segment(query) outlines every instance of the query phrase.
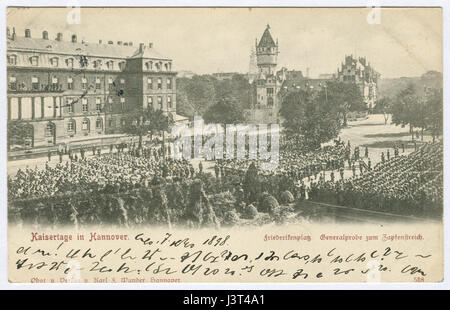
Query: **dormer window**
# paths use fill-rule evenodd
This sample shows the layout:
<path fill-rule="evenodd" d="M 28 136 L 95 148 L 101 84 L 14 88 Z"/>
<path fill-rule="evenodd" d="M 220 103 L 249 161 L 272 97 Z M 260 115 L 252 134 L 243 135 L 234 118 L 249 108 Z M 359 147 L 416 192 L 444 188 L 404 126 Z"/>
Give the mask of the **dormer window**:
<path fill-rule="evenodd" d="M 101 60 L 97 60 L 93 62 L 93 65 L 95 69 L 101 69 L 102 63 L 102 61 Z"/>
<path fill-rule="evenodd" d="M 50 63 L 52 67 L 58 67 L 59 60 L 58 57 L 54 57 L 50 59 Z"/>
<path fill-rule="evenodd" d="M 125 68 L 125 62 L 120 62 L 119 64 L 119 68 L 122 72 Z"/>
<path fill-rule="evenodd" d="M 113 70 L 114 68 L 114 62 L 113 61 L 109 61 L 105 64 L 107 64 L 107 69 L 109 70 Z"/>
<path fill-rule="evenodd" d="M 9 79 L 9 86 L 10 90 L 17 90 L 17 82 L 16 77 L 12 76 Z"/>
<path fill-rule="evenodd" d="M 66 58 L 66 63 L 67 67 L 72 68 L 73 68 L 74 60 L 73 58 L 68 58 L 67 60 Z"/>
<path fill-rule="evenodd" d="M 11 65 L 17 65 L 17 56 L 15 55 L 8 55 L 8 64 Z"/>
<path fill-rule="evenodd" d="M 30 64 L 33 66 L 38 66 L 38 56 L 34 56 L 30 57 Z"/>

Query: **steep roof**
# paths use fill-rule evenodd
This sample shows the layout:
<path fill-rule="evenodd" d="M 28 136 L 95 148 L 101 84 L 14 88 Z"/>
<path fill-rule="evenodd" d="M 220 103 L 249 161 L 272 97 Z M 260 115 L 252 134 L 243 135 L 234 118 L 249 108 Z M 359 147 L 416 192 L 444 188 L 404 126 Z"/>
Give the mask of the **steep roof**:
<path fill-rule="evenodd" d="M 276 47 L 275 41 L 273 39 L 270 33 L 270 27 L 268 24 L 259 42 L 258 47 Z"/>
<path fill-rule="evenodd" d="M 34 38 L 20 37 L 16 36 L 14 40 L 10 39 L 7 40 L 7 49 L 17 49 L 17 50 L 53 53 L 58 54 L 75 55 L 80 54 L 88 56 L 101 57 L 121 58 L 138 57 L 161 59 L 168 59 L 168 58 L 158 53 L 152 48 L 145 48 L 143 55 L 139 50 L 139 46 L 132 46 L 112 44 L 104 44 L 81 42 L 77 42 L 52 40 L 48 40 L 40 38 Z"/>
<path fill-rule="evenodd" d="M 138 48 L 131 56 L 131 58 L 146 58 L 155 59 L 170 60 L 169 58 L 162 55 L 153 48 L 147 47 L 145 47 L 141 52 Z"/>

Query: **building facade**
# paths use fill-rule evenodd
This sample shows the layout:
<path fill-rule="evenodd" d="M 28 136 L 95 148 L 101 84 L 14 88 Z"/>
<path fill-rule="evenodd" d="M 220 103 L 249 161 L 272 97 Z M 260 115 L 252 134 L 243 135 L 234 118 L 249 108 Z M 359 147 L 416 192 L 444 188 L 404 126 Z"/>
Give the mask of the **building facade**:
<path fill-rule="evenodd" d="M 351 55 L 345 57 L 345 61 L 341 65 L 337 73 L 337 79 L 342 82 L 353 83 L 357 84 L 360 89 L 361 93 L 363 97 L 364 101 L 369 109 L 373 108 L 377 99 L 378 83 L 380 77 L 379 73 L 375 71 L 367 61 L 365 57 L 361 57 L 357 58 Z"/>
<path fill-rule="evenodd" d="M 119 41 L 115 44 L 111 41 L 94 43 L 80 42 L 74 34 L 67 42 L 59 32 L 54 39 L 50 39 L 47 31 L 43 32 L 40 38 L 32 38 L 30 29 L 25 29 L 25 36 L 17 36 L 14 30 L 7 29 L 7 100 L 8 122 L 16 121 L 24 124 L 27 132 L 26 147 L 52 146 L 122 132 L 126 114 L 148 108 L 161 109 L 166 113 L 176 114 L 176 73 L 172 68 L 172 60 L 156 52 L 152 43 L 133 46 L 132 42 Z"/>

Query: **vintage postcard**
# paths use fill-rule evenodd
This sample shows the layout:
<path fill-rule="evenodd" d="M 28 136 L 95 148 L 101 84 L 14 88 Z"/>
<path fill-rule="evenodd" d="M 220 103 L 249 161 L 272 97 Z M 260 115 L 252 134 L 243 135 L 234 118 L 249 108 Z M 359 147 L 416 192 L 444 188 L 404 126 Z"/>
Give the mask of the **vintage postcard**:
<path fill-rule="evenodd" d="M 443 15 L 441 7 L 265 8 L 45 7 L 8 7 L 6 11 L 6 107 L 7 139 L 1 146 L 7 150 L 7 220 L 8 280 L 12 283 L 144 283 L 148 285 L 166 283 L 221 283 L 440 282 L 444 280 L 443 171 Z"/>

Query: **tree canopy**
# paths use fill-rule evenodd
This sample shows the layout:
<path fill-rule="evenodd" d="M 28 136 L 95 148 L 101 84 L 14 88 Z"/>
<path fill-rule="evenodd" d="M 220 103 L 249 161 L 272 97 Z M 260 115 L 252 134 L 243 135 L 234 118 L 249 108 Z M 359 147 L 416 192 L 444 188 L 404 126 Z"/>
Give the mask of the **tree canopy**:
<path fill-rule="evenodd" d="M 174 121 L 172 116 L 169 112 L 167 115 L 161 110 L 150 107 L 145 110 L 138 110 L 131 113 L 126 114 L 125 119 L 125 123 L 122 129 L 126 133 L 139 136 L 139 144 L 143 143 L 142 142 L 142 136 L 149 134 L 153 135 L 155 132 L 162 131 L 168 131 L 172 125 Z"/>
<path fill-rule="evenodd" d="M 442 105 L 443 101 L 442 93 L 442 89 L 427 89 L 423 95 L 418 95 L 415 87 L 411 83 L 397 94 L 391 106 L 392 122 L 397 125 L 410 127 L 410 131 L 413 137 L 413 131 L 415 127 L 422 129 L 422 135 L 424 130 L 428 129 L 432 131 L 433 137 L 442 133 L 442 125 L 443 109 Z"/>
<path fill-rule="evenodd" d="M 208 108 L 203 117 L 206 123 L 231 124 L 236 124 L 240 123 L 245 122 L 244 111 L 241 104 L 231 98 L 223 98 L 213 105 Z"/>
<path fill-rule="evenodd" d="M 230 99 L 237 102 L 242 108 L 246 108 L 250 106 L 250 99 L 253 91 L 252 86 L 248 81 L 245 75 L 241 74 L 234 74 L 230 79 L 219 79 L 212 75 L 196 75 L 191 78 L 181 78 L 177 79 L 177 113 L 183 115 L 192 119 L 195 115 L 199 115 L 203 116 L 209 107 L 224 99 Z"/>

